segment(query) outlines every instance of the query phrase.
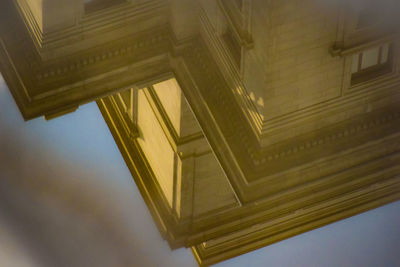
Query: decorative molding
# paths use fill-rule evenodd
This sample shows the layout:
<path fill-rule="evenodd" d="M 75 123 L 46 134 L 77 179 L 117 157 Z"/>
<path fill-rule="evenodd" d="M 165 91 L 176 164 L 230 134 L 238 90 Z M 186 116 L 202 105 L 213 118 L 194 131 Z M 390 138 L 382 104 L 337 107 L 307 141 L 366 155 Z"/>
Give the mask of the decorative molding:
<path fill-rule="evenodd" d="M 62 112 L 110 93 L 122 88 L 129 87 L 137 81 L 146 79 L 143 75 L 155 76 L 166 71 L 166 67 L 170 33 L 168 25 L 153 27 L 143 31 L 127 37 L 121 37 L 105 43 L 101 42 L 94 47 L 82 48 L 79 52 L 72 55 L 64 55 L 50 61 L 43 61 L 37 53 L 28 31 L 20 18 L 13 1 L 5 1 L 0 4 L 7 14 L 1 18 L 2 23 L 1 36 L 1 71 L 12 92 L 25 119 L 29 119 L 38 116 Z M 135 74 L 130 77 L 123 73 L 132 72 L 136 68 Z M 153 65 L 151 72 L 148 65 Z M 13 27 L 7 27 L 3 25 L 13 25 Z"/>
<path fill-rule="evenodd" d="M 309 150 L 316 147 L 324 145 L 328 143 L 335 143 L 337 140 L 349 137 L 349 138 L 357 134 L 362 132 L 366 132 L 379 127 L 386 123 L 390 123 L 399 118 L 400 118 L 400 111 L 396 111 L 391 113 L 383 114 L 379 117 L 370 119 L 366 121 L 362 122 L 356 122 L 353 124 L 321 136 L 317 138 L 313 138 L 304 142 L 295 145 L 285 150 L 282 150 L 275 153 L 264 156 L 260 159 L 255 162 L 257 166 L 266 161 L 274 161 L 283 159 L 287 156 L 294 154 L 299 153 L 304 150 Z"/>
<path fill-rule="evenodd" d="M 251 195 L 253 199 L 262 196 L 254 193 L 252 187 L 260 186 L 260 182 L 254 183 L 252 182 L 262 180 L 263 184 L 267 185 L 271 179 L 266 173 L 273 169 L 268 161 L 267 147 L 263 148 L 259 147 L 255 141 L 252 141 L 244 122 L 240 123 L 240 111 L 229 104 L 233 97 L 228 95 L 229 90 L 225 89 L 226 84 L 223 82 L 213 66 L 206 60 L 207 56 L 203 56 L 199 50 L 195 48 L 188 50 L 187 58 L 197 59 L 185 68 L 190 69 L 197 68 L 197 72 L 202 70 L 201 74 L 198 74 L 197 82 L 202 83 L 205 89 L 201 94 L 205 98 L 201 101 L 207 103 L 208 107 L 206 108 L 217 122 L 219 130 L 224 137 L 221 137 L 226 141 L 220 141 L 213 143 L 210 139 L 211 134 L 206 134 L 215 151 L 222 145 L 224 147 L 221 151 L 229 151 L 229 153 L 234 155 L 235 161 L 231 162 L 229 158 L 216 152 L 226 172 L 234 172 L 232 176 L 228 175 L 235 188 L 238 192 L 242 201 Z M 284 160 L 285 169 L 290 169 L 299 164 L 309 164 L 320 157 L 311 157 L 307 153 L 307 149 L 297 153 L 308 155 L 299 161 L 299 156 L 295 156 L 292 161 L 294 165 L 290 165 L 287 160 Z M 332 146 L 333 139 L 343 144 L 342 138 L 336 138 L 335 134 L 330 133 L 317 139 L 319 144 L 321 140 L 327 145 L 325 138 L 331 137 L 330 146 Z M 353 141 L 342 147 L 343 150 L 349 149 L 358 143 Z M 315 148 L 314 155 L 320 155 L 320 149 L 311 145 L 313 142 L 311 138 L 309 145 Z M 396 127 L 392 127 L 393 123 L 387 125 L 387 132 L 395 131 Z M 345 136 L 346 129 L 339 129 L 336 136 L 341 137 L 341 133 Z M 271 155 L 286 155 L 287 148 L 280 152 L 274 153 Z M 201 54 L 193 58 L 191 56 L 193 52 Z M 228 118 L 222 114 L 237 114 Z M 208 77 L 207 81 L 200 81 L 201 77 Z M 373 113 L 369 113 L 365 116 L 374 118 Z M 318 136 L 318 132 L 313 132 L 312 136 Z M 362 137 L 365 143 L 368 137 Z M 295 138 L 291 142 L 299 142 Z M 346 132 L 352 132 L 351 128 Z M 301 147 L 301 143 L 295 146 Z M 396 92 L 397 88 L 392 88 Z M 362 134 L 362 132 L 357 132 L 357 134 Z M 303 143 L 307 144 L 307 140 Z M 244 193 L 248 191 L 252 193 Z M 371 138 L 376 138 L 371 135 Z M 228 152 L 221 152 L 225 154 Z"/>
<path fill-rule="evenodd" d="M 134 55 L 140 49 L 146 48 L 157 43 L 165 42 L 168 37 L 166 34 L 160 35 L 155 34 L 147 39 L 128 41 L 122 46 L 118 47 L 110 47 L 110 49 L 104 50 L 99 51 L 99 53 L 91 55 L 84 55 L 71 61 L 66 62 L 62 62 L 56 66 L 52 66 L 45 68 L 35 76 L 40 81 L 56 77 L 60 77 L 69 73 L 79 72 L 90 67 L 101 63 L 106 61 Z"/>
<path fill-rule="evenodd" d="M 391 75 L 371 83 L 348 88 L 344 77 L 342 94 L 333 99 L 265 121 L 247 93 L 240 75 L 205 12 L 199 13 L 199 34 L 178 42 L 168 24 L 168 13 L 158 14 L 169 7 L 168 1 L 154 0 L 137 7 L 131 3 L 84 15 L 79 22 L 80 29 L 74 27 L 46 35 L 39 52 L 35 46 L 27 22 L 22 21 L 13 1 L 5 1 L 0 3 L 8 15 L 0 19 L 1 44 L 0 51 L 0 69 L 25 119 L 44 115 L 48 118 L 95 99 L 161 233 L 172 247 L 191 246 L 200 263 L 206 265 L 228 258 L 400 198 L 400 90 L 400 80 L 397 67 Z M 172 148 L 175 167 L 177 159 L 187 160 L 189 173 L 182 188 L 177 187 L 177 174 L 173 174 L 173 204 L 170 205 L 139 142 L 140 132 L 136 119 L 134 90 L 145 88 L 146 98 Z M 235 202 L 203 213 L 193 214 L 194 177 L 192 167 L 195 156 L 215 155 L 229 181 Z M 150 85 L 172 77 L 176 78 L 203 132 L 185 137 L 179 137 L 161 104 Z M 179 153 L 191 142 L 208 148 L 199 152 Z M 187 206 L 177 211 L 178 193 L 182 193 L 181 200 Z M 122 94 L 125 89 L 130 89 L 129 101 L 125 101 Z M 231 5 L 232 1 L 219 0 L 220 6 Z M 346 54 L 343 59 L 346 71 L 348 62 Z M 107 35 L 106 41 L 95 42 L 103 38 L 103 34 Z M 133 28 L 134 22 L 144 23 Z M 151 14 L 157 14 L 152 20 Z"/>
<path fill-rule="evenodd" d="M 392 42 L 396 39 L 398 39 L 398 36 L 394 34 L 389 34 L 391 35 L 380 37 L 380 38 L 369 41 L 349 47 L 337 46 L 337 44 L 333 45 L 330 51 L 333 57 L 334 56 L 338 56 L 342 57 L 346 56 L 350 54 L 354 54 L 361 51 L 366 50 L 372 47 L 378 46 L 382 44 Z"/>
<path fill-rule="evenodd" d="M 124 138 L 124 133 L 120 132 L 113 108 L 110 109 L 109 100 L 105 99 L 98 102 L 100 108 L 111 130 L 152 214 L 164 236 L 173 247 L 184 245 L 188 246 L 195 245 L 192 249 L 201 266 L 205 266 L 249 251 L 272 243 L 294 235 L 390 202 L 400 198 L 400 152 L 399 134 L 392 136 L 383 142 L 376 143 L 376 147 L 387 147 L 388 143 L 394 148 L 394 152 L 387 151 L 386 156 L 377 158 L 344 171 L 338 172 L 288 192 L 284 192 L 267 198 L 240 206 L 228 208 L 188 221 L 183 224 L 177 224 L 173 216 L 163 204 L 161 193 L 157 193 L 157 186 L 148 175 L 152 172 L 144 170 L 145 162 L 137 157 L 139 151 L 133 152 L 131 145 L 136 141 Z"/>
<path fill-rule="evenodd" d="M 315 130 L 315 120 L 321 121 L 320 125 L 324 125 L 324 121 L 334 120 L 338 113 L 344 113 L 347 109 L 356 110 L 359 105 L 365 105 L 366 100 L 371 102 L 378 101 L 384 95 L 390 97 L 398 92 L 396 87 L 400 85 L 400 76 L 397 71 L 392 73 L 390 78 L 380 82 L 375 86 L 368 85 L 365 89 L 356 93 L 353 89 L 351 93 L 344 88 L 345 94 L 327 101 L 300 109 L 271 119 L 265 120 L 251 99 L 234 65 L 222 43 L 218 38 L 217 33 L 211 24 L 204 11 L 200 13 L 201 25 L 201 33 L 210 52 L 213 56 L 229 88 L 225 89 L 232 92 L 244 115 L 248 124 L 241 127 L 240 131 L 244 131 L 247 139 L 254 139 L 244 141 L 249 144 L 254 143 L 256 147 L 260 145 L 265 147 L 285 140 L 285 136 L 281 134 L 286 132 L 293 128 L 298 128 L 296 134 L 300 134 Z M 227 103 L 226 97 L 220 96 L 221 103 L 228 105 L 232 105 L 234 103 Z M 395 34 L 381 40 L 382 41 L 388 39 L 396 41 Z M 360 115 L 359 111 L 352 116 Z M 258 149 L 252 149 L 256 154 Z M 375 40 L 368 45 L 375 44 Z M 351 53 L 349 49 L 346 53 Z M 299 124 L 302 125 L 300 130 Z M 249 129 L 242 129 L 246 127 Z"/>
<path fill-rule="evenodd" d="M 250 126 L 253 130 L 255 135 L 258 135 L 262 127 L 262 117 L 254 103 L 251 99 L 241 79 L 240 74 L 222 41 L 217 35 L 216 31 L 209 20 L 204 10 L 203 9 L 200 15 L 201 27 L 201 33 L 203 38 L 219 67 L 230 87 L 232 92 L 246 117 Z"/>
<path fill-rule="evenodd" d="M 298 225 L 290 219 L 304 210 L 304 204 L 311 209 L 316 209 L 321 201 L 338 201 L 342 197 L 352 197 L 345 192 L 358 192 L 360 187 L 375 188 L 374 184 L 383 179 L 392 177 L 400 172 L 399 135 L 397 134 L 378 142 L 368 144 L 351 155 L 353 159 L 360 155 L 369 155 L 372 160 L 357 164 L 351 168 L 343 169 L 330 175 L 321 177 L 313 181 L 286 191 L 236 207 L 221 210 L 216 213 L 211 213 L 184 223 L 185 227 L 180 224 L 176 224 L 176 219 L 171 218 L 172 214 L 168 213 L 168 209 L 162 211 L 161 204 L 151 204 L 150 209 L 155 209 L 152 213 L 159 214 L 156 220 L 161 220 L 158 224 L 165 226 L 168 233 L 164 235 L 174 247 L 182 243 L 185 239 L 184 245 L 188 246 L 225 236 L 238 230 L 253 229 L 255 225 L 261 225 L 277 219 Z M 110 100 L 105 99 L 98 102 L 114 136 L 118 138 L 117 143 L 122 142 L 124 143 L 122 152 L 130 169 L 135 171 L 134 176 L 138 185 L 147 187 L 146 191 L 156 190 L 147 176 L 152 172 L 143 170 L 143 166 L 150 166 L 139 159 L 133 159 L 134 155 L 140 155 L 139 151 L 131 150 L 136 148 L 128 148 L 135 140 L 124 138 L 125 134 L 119 130 L 119 120 L 113 108 L 108 104 Z M 146 203 L 162 202 L 162 196 L 150 195 L 144 198 L 149 198 Z M 380 148 L 386 156 L 380 156 L 376 152 Z M 343 154 L 337 156 L 343 160 L 348 160 Z M 249 242 L 239 243 L 235 242 L 240 246 Z M 372 192 L 367 198 L 375 196 Z M 399 190 L 391 188 L 398 194 Z M 315 223 L 313 226 L 302 231 L 315 227 Z M 333 205 L 331 210 L 336 210 Z M 328 212 L 329 208 L 323 208 Z M 292 214 L 289 218 L 286 214 Z M 138 174 L 139 169 L 143 171 Z M 233 252 L 238 253 L 234 248 Z M 392 200 L 397 199 L 397 195 Z M 350 202 L 343 203 L 354 204 Z M 340 216 L 349 216 L 344 214 Z"/>
<path fill-rule="evenodd" d="M 288 214 L 285 218 L 281 218 L 240 231 L 218 238 L 207 241 L 192 247 L 192 251 L 196 259 L 200 266 L 208 266 L 219 262 L 266 246 L 282 240 L 325 225 L 357 214 L 400 199 L 400 177 L 396 176 L 381 183 L 367 186 L 341 198 L 325 202 L 315 207 L 308 207 Z"/>
<path fill-rule="evenodd" d="M 86 14 L 77 14 L 78 18 L 75 25 L 61 30 L 49 32 L 42 32 L 30 9 L 26 4 L 25 0 L 6 0 L 9 1 L 14 1 L 17 8 L 28 29 L 39 54 L 45 59 L 51 58 L 54 52 L 49 54 L 47 50 L 65 47 L 67 45 L 76 45 L 83 42 L 91 36 L 102 35 L 104 39 L 98 41 L 104 42 L 105 33 L 113 31 L 116 29 L 125 27 L 130 24 L 135 26 L 136 29 L 140 29 L 139 24 L 155 18 L 164 16 L 167 8 L 165 1 L 159 0 L 152 0 L 139 3 L 129 1 L 103 10 Z M 83 5 L 81 9 L 83 13 Z"/>

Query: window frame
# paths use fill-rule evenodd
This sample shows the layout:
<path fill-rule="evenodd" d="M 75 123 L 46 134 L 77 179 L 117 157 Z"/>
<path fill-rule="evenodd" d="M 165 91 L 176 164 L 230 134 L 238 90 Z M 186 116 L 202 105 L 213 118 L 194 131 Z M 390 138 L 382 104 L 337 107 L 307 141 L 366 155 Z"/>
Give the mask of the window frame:
<path fill-rule="evenodd" d="M 379 45 L 378 59 L 378 63 L 368 67 L 362 69 L 362 64 L 363 54 L 368 50 L 363 50 L 357 53 L 358 57 L 357 56 L 358 62 L 357 70 L 355 73 L 351 68 L 351 85 L 359 84 L 360 83 L 377 78 L 385 74 L 392 72 L 393 66 L 393 48 L 391 43 L 386 43 Z M 385 54 L 382 53 L 384 45 L 388 45 L 387 57 L 386 61 L 382 63 L 383 58 Z M 352 67 L 354 63 L 353 60 L 355 59 L 354 55 L 353 53 L 352 60 Z"/>

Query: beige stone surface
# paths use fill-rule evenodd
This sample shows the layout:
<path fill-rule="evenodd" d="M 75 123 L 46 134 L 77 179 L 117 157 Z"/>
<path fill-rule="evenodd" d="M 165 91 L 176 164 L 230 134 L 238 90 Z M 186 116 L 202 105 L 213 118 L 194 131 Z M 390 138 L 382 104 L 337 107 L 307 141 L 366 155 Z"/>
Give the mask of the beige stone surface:
<path fill-rule="evenodd" d="M 400 190 L 400 90 L 400 42 L 398 28 L 393 26 L 395 12 L 384 13 L 386 22 L 363 28 L 356 26 L 363 11 L 344 1 L 306 0 L 245 0 L 241 1 L 219 0 L 159 0 L 117 1 L 104 8 L 83 12 L 84 1 L 33 1 L 23 10 L 12 0 L 0 1 L 0 9 L 7 11 L 0 19 L 0 69 L 25 119 L 44 115 L 48 119 L 64 114 L 95 99 L 161 233 L 172 247 L 191 246 L 199 264 L 211 264 L 398 199 Z M 385 70 L 378 64 L 366 68 L 361 80 L 355 82 L 352 68 L 354 55 L 385 43 L 391 43 Z M 392 11 L 400 6 L 392 1 Z M 34 25 L 39 20 L 40 30 Z"/>
<path fill-rule="evenodd" d="M 173 150 L 169 144 L 167 139 L 152 110 L 143 92 L 139 90 L 138 95 L 138 115 L 137 113 L 139 132 L 140 136 L 138 141 L 146 157 L 149 162 L 156 177 L 170 206 L 172 207 L 173 197 L 173 187 L 175 163 L 175 155 Z"/>
<path fill-rule="evenodd" d="M 194 200 L 193 215 L 198 216 L 211 211 L 234 206 L 237 204 L 237 200 L 224 172 L 212 152 L 196 157 L 194 165 L 195 176 L 194 177 Z"/>
<path fill-rule="evenodd" d="M 334 7 L 329 10 L 322 9 L 315 0 L 297 1 L 268 1 L 268 5 L 262 1 L 252 1 L 252 33 L 254 37 L 254 48 L 248 54 L 249 62 L 245 71 L 244 81 L 253 100 L 262 112 L 265 121 L 340 96 L 341 92 L 343 65 L 343 59 L 332 57 L 329 52 L 329 48 L 336 38 L 338 7 Z M 255 84 L 255 79 L 263 83 Z M 262 71 L 253 72 L 261 67 Z"/>
<path fill-rule="evenodd" d="M 189 107 L 176 80 L 172 78 L 152 85 L 156 95 L 146 94 L 144 89 L 137 90 L 137 123 L 139 134 L 138 142 L 144 153 L 170 207 L 174 209 L 179 216 L 188 216 L 195 217 L 227 207 L 235 205 L 237 200 L 225 174 L 208 144 L 204 140 L 198 122 Z M 176 140 L 168 138 L 166 132 L 175 130 L 177 134 Z M 195 134 L 200 136 L 181 144 L 180 143 L 186 138 Z M 129 90 L 120 94 L 126 100 Z M 162 128 L 169 123 L 173 124 L 173 128 Z M 149 101 L 153 103 L 159 101 L 160 106 L 152 105 Z M 184 202 L 194 202 L 189 204 Z M 172 137 L 174 134 L 169 133 Z"/>

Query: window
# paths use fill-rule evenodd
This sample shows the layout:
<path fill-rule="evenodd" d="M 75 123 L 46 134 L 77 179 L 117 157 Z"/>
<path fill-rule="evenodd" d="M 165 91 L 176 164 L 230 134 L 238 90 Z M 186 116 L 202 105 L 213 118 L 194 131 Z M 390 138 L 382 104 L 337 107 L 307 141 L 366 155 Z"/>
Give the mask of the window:
<path fill-rule="evenodd" d="M 351 83 L 354 84 L 378 77 L 379 76 L 390 72 L 392 64 L 391 63 L 391 53 L 392 49 L 390 44 L 386 43 L 376 47 L 371 48 L 367 50 L 362 51 L 354 55 L 352 59 L 352 67 L 351 72 L 352 74 L 351 79 Z"/>

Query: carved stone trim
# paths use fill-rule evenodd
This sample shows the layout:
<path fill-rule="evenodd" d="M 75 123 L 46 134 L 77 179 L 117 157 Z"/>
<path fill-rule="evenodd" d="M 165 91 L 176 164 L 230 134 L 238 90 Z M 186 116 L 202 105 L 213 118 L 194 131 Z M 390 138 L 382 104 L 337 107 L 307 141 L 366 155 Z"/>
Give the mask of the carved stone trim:
<path fill-rule="evenodd" d="M 118 34 L 110 29 L 123 26 L 123 18 L 102 22 L 100 13 L 108 16 L 106 11 L 82 17 L 83 33 L 98 28 L 94 35 L 101 33 L 102 25 L 107 29 L 104 33 L 115 33 L 115 40 L 93 44 L 89 42 L 101 38 L 76 36 L 74 29 L 52 35 L 45 54 L 38 53 L 23 22 L 17 19 L 19 15 L 11 1 L 0 5 L 11 11 L 1 21 L 16 19 L 12 29 L 1 25 L 0 68 L 25 118 L 46 115 L 50 116 L 102 97 L 97 103 L 140 190 L 160 231 L 172 247 L 195 246 L 194 251 L 200 262 L 206 264 L 231 257 L 295 234 L 400 198 L 400 141 L 399 77 L 393 77 L 375 85 L 358 90 L 343 90 L 341 97 L 263 122 L 259 114 L 248 115 L 246 108 L 255 111 L 237 73 L 203 14 L 200 35 L 178 43 L 166 24 L 168 15 L 160 15 L 142 32 Z M 228 178 L 238 202 L 191 217 L 191 202 L 183 215 L 176 211 L 176 197 L 171 207 L 164 196 L 151 167 L 138 142 L 138 131 L 133 116 L 129 117 L 119 97 L 110 95 L 128 88 L 142 88 L 170 76 L 172 72 L 178 81 L 211 147 Z M 180 157 L 188 159 L 195 154 L 181 155 L 178 147 L 188 140 L 192 141 L 200 136 L 192 136 L 187 140 L 180 140 L 150 90 L 147 97 L 153 101 L 153 109 L 158 111 L 159 119 L 165 122 L 164 131 L 171 134 L 170 142 L 175 145 L 174 160 Z M 74 50 L 68 45 L 81 37 L 88 41 L 81 50 Z M 139 21 L 150 19 L 151 11 L 148 6 L 141 11 L 136 9 Z M 307 127 L 323 116 L 327 121 L 323 126 L 311 132 Z M 158 12 L 168 5 L 167 1 L 150 1 L 159 7 Z M 183 199 L 191 201 L 193 191 L 189 190 Z M 330 121 L 338 111 L 343 115 L 338 120 Z M 123 9 L 117 8 L 109 13 L 111 18 Z M 68 51 L 62 54 L 58 48 L 68 46 Z M 275 140 L 263 144 L 262 137 Z M 175 176 L 174 194 L 179 190 Z M 285 131 L 295 133 L 285 137 Z M 189 177 L 186 185 L 192 185 Z"/>
<path fill-rule="evenodd" d="M 246 125 L 240 117 L 241 112 L 232 105 L 232 95 L 229 95 L 229 91 L 213 65 L 209 61 L 208 56 L 204 55 L 200 48 L 190 49 L 190 54 L 187 55 L 187 62 L 194 59 L 193 65 L 189 65 L 185 68 L 192 69 L 197 69 L 195 73 L 199 73 L 198 77 L 194 77 L 204 100 L 211 115 L 217 122 L 219 130 L 222 133 L 224 141 L 219 141 L 214 144 L 210 139 L 211 134 L 206 134 L 215 151 L 218 151 L 222 144 L 224 152 L 216 152 L 225 170 L 230 178 L 232 183 L 239 194 L 242 201 L 246 201 L 247 196 L 251 195 L 252 199 L 263 196 L 255 193 L 256 187 L 263 188 L 262 183 L 266 186 L 274 180 L 274 176 L 283 174 L 278 171 L 272 176 L 267 174 L 269 169 L 273 170 L 268 160 L 269 155 L 271 162 L 273 158 L 281 158 L 281 163 L 286 167 L 281 170 L 295 170 L 297 164 L 306 166 L 310 164 L 317 166 L 315 162 L 318 158 L 312 159 L 311 154 L 307 152 L 307 143 L 310 143 L 309 148 L 315 150 L 315 155 L 319 155 L 321 149 L 313 144 L 325 145 L 330 144 L 329 151 L 335 147 L 334 142 L 340 142 L 343 146 L 344 138 L 352 137 L 352 132 L 364 135 L 361 140 L 368 140 L 364 133 L 355 129 L 344 129 L 335 125 L 337 133 L 328 133 L 319 137 L 318 131 L 311 134 L 318 137 L 315 141 L 312 139 L 299 143 L 295 138 L 291 141 L 298 144 L 292 149 L 287 147 L 280 151 L 278 150 L 268 154 L 268 148 L 260 148 L 255 140 L 252 140 Z M 371 123 L 361 123 L 362 127 L 375 124 L 381 119 L 375 119 L 373 115 L 367 113 L 367 117 L 372 117 Z M 397 129 L 396 124 L 394 122 L 386 124 L 387 134 Z M 288 175 L 292 177 L 307 177 L 303 175 L 299 176 L 295 171 L 288 171 L 284 176 Z M 343 151 L 347 149 L 351 149 L 356 143 L 347 142 Z M 287 157 L 289 153 L 294 165 L 288 165 L 288 161 L 283 156 Z M 336 168 L 346 168 L 338 158 Z M 394 115 L 387 115 L 393 118 L 397 118 L 398 111 L 395 107 Z M 226 157 L 229 153 L 233 154 L 235 159 L 234 161 Z M 199 77 L 209 77 L 208 81 L 201 81 Z M 190 57 L 194 52 L 200 54 L 195 57 Z M 227 117 L 222 114 L 235 114 L 237 115 Z M 331 158 L 323 158 L 326 163 Z M 396 87 L 393 87 L 392 91 L 397 92 Z M 383 96 L 376 93 L 377 98 Z M 292 154 L 299 153 L 298 157 Z M 206 90 L 202 92 L 201 86 Z M 371 142 L 375 138 L 371 136 Z M 296 153 L 290 153 L 297 149 Z M 268 194 L 265 190 L 263 195 Z M 199 116 L 199 112 L 195 115 Z"/>
<path fill-rule="evenodd" d="M 354 45 L 350 47 L 338 47 L 334 45 L 330 51 L 333 57 L 334 56 L 338 56 L 342 57 L 347 55 L 356 53 L 365 50 L 372 47 L 382 45 L 380 44 L 391 42 L 396 39 L 396 35 L 394 34 L 390 34 L 392 35 L 382 37 L 377 39 L 356 45 Z"/>
<path fill-rule="evenodd" d="M 349 195 L 344 196 L 341 198 L 322 203 L 316 207 L 309 207 L 301 209 L 287 215 L 285 219 L 279 218 L 279 219 L 250 228 L 219 238 L 208 241 L 192 247 L 192 251 L 196 259 L 200 266 L 208 266 L 216 263 L 248 252 L 268 245 L 321 226 L 337 221 L 400 199 L 400 177 L 396 176 L 376 185 L 367 186 Z"/>
<path fill-rule="evenodd" d="M 157 43 L 166 42 L 167 38 L 167 35 L 163 35 L 153 34 L 155 35 L 148 38 L 149 39 L 135 40 L 126 40 L 123 46 L 110 47 L 110 49 L 104 49 L 95 54 L 89 55 L 84 55 L 78 58 L 74 58 L 71 60 L 60 62 L 57 66 L 51 65 L 49 67 L 45 66 L 41 71 L 36 74 L 36 78 L 40 81 L 48 79 L 56 79 L 68 73 L 80 72 L 93 66 L 112 60 L 134 55 L 136 53 L 146 47 L 148 50 L 148 47 Z"/>
<path fill-rule="evenodd" d="M 78 20 L 74 26 L 61 30 L 45 33 L 42 32 L 31 12 L 29 7 L 26 5 L 25 0 L 16 0 L 15 4 L 26 24 L 36 48 L 39 53 L 45 59 L 51 58 L 51 52 L 49 55 L 48 50 L 63 47 L 61 46 L 70 45 L 79 42 L 91 35 L 99 34 L 111 31 L 116 28 L 128 25 L 130 23 L 138 25 L 143 20 L 153 19 L 161 14 L 166 13 L 167 7 L 165 1 L 157 0 L 146 1 L 140 4 L 131 2 L 127 2 L 112 8 L 106 9 L 99 12 L 95 12 L 84 15 Z"/>
<path fill-rule="evenodd" d="M 59 113 L 123 88 L 129 87 L 137 81 L 144 80 L 149 77 L 157 76 L 167 71 L 167 55 L 170 44 L 170 33 L 168 25 L 157 26 L 131 36 L 121 38 L 105 43 L 99 43 L 95 48 L 82 50 L 70 56 L 62 56 L 58 55 L 56 59 L 49 61 L 44 61 L 39 55 L 29 34 L 29 30 L 19 16 L 18 11 L 13 1 L 2 1 L 1 5 L 7 15 L 1 17 L 1 41 L 0 54 L 1 60 L 0 67 L 4 77 L 25 119 L 30 119 L 37 116 Z M 4 25 L 14 25 L 8 28 Z M 134 75 L 127 75 L 130 71 Z"/>
<path fill-rule="evenodd" d="M 269 227 L 276 221 L 284 222 L 290 230 L 300 222 L 309 222 L 309 228 L 303 228 L 300 232 L 308 230 L 320 225 L 318 220 L 310 222 L 308 217 L 301 216 L 309 211 L 318 210 L 320 206 L 328 213 L 338 213 L 337 219 L 349 216 L 345 211 L 349 206 L 354 205 L 354 213 L 363 210 L 363 206 L 358 202 L 342 200 L 362 196 L 361 191 L 365 188 L 367 193 L 363 203 L 370 205 L 374 200 L 370 197 L 377 197 L 375 190 L 388 181 L 400 184 L 398 173 L 400 172 L 399 135 L 392 135 L 381 141 L 368 145 L 362 149 L 356 150 L 350 157 L 355 158 L 359 155 L 369 155 L 371 159 L 344 170 L 338 171 L 330 175 L 321 177 L 318 173 L 319 178 L 301 186 L 275 194 L 263 199 L 246 203 L 241 206 L 227 208 L 186 221 L 179 222 L 165 203 L 154 179 L 151 179 L 151 170 L 140 152 L 134 140 L 129 138 L 120 128 L 118 115 L 110 105 L 110 100 L 105 99 L 98 102 L 100 108 L 113 134 L 130 169 L 148 204 L 157 223 L 172 246 L 195 245 L 211 240 L 208 246 L 212 247 L 219 244 L 219 239 L 232 234 L 237 237 L 237 231 L 245 233 L 251 232 L 244 237 L 234 241 L 235 247 L 226 247 L 228 252 L 221 251 L 216 247 L 219 256 L 229 257 L 257 248 L 252 245 L 245 244 L 255 244 L 251 231 L 256 230 L 256 236 L 260 237 L 258 229 L 267 233 L 267 239 L 263 245 L 277 240 L 269 237 L 272 233 Z M 398 199 L 400 190 L 400 185 L 395 188 L 391 182 L 391 188 L 393 195 L 390 201 Z M 339 207 L 328 203 L 344 203 L 344 211 Z M 287 230 L 282 238 L 298 233 Z M 269 186 L 259 186 L 262 191 Z M 338 155 L 345 160 L 344 155 Z M 204 259 L 210 257 L 202 255 Z"/>
<path fill-rule="evenodd" d="M 240 77 L 240 74 L 221 41 L 218 37 L 216 31 L 213 27 L 204 11 L 200 13 L 201 29 L 201 33 L 203 38 L 219 67 L 230 88 L 233 95 L 234 95 L 237 102 L 241 108 L 243 113 L 246 117 L 251 128 L 254 132 L 255 137 L 261 133 L 263 119 L 257 108 L 251 99 Z"/>
<path fill-rule="evenodd" d="M 279 151 L 272 154 L 268 154 L 255 162 L 257 166 L 258 165 L 267 161 L 274 161 L 282 159 L 290 155 L 294 154 L 299 153 L 304 150 L 308 150 L 320 146 L 322 146 L 328 143 L 335 143 L 337 140 L 345 138 L 350 137 L 359 133 L 369 131 L 375 128 L 381 127 L 383 124 L 392 122 L 400 117 L 400 111 L 391 113 L 384 114 L 380 117 L 370 119 L 366 121 L 360 122 L 356 122 L 353 124 L 321 136 L 317 138 L 314 138 L 305 142 L 302 142 L 284 150 Z"/>

